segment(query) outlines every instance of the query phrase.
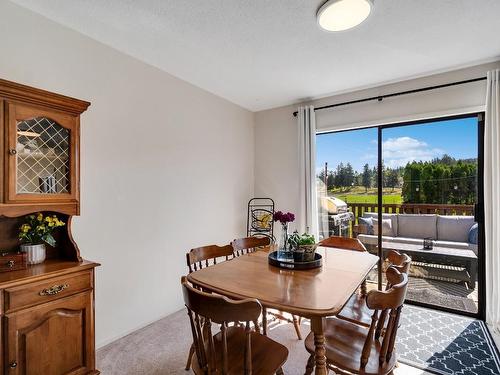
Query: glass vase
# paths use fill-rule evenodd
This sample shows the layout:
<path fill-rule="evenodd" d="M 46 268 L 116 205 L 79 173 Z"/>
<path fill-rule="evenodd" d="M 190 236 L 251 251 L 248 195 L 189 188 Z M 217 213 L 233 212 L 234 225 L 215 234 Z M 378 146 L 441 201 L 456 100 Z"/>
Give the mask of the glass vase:
<path fill-rule="evenodd" d="M 278 246 L 279 250 L 283 252 L 286 252 L 288 248 L 288 223 L 281 223 L 281 231 L 279 239 Z"/>

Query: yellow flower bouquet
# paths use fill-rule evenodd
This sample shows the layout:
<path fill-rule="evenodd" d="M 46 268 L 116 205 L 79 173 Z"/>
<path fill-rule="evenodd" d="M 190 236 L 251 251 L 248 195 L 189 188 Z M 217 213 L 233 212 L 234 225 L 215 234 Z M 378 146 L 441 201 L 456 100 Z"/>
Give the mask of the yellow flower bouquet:
<path fill-rule="evenodd" d="M 56 242 L 53 236 L 54 229 L 65 225 L 65 223 L 58 219 L 56 215 L 49 215 L 45 216 L 41 213 L 26 216 L 26 221 L 20 228 L 18 237 L 23 243 L 35 245 L 46 243 L 51 246 L 55 246 Z"/>

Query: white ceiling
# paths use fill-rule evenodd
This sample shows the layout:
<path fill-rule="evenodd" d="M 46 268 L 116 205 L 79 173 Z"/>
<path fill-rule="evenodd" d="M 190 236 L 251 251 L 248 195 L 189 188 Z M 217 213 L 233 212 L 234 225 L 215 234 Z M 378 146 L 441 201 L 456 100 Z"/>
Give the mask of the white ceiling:
<path fill-rule="evenodd" d="M 500 0 L 375 0 L 374 11 L 367 21 L 357 28 L 343 33 L 324 33 L 316 24 L 315 13 L 323 0 L 43 0 L 13 0 L 17 3 L 213 93 L 254 111 L 283 105 L 340 92 L 472 64 L 500 57 Z"/>

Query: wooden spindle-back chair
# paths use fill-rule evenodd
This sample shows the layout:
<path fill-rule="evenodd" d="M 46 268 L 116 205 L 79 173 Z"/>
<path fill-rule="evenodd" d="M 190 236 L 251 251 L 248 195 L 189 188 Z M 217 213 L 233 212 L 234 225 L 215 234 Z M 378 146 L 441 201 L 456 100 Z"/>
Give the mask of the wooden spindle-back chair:
<path fill-rule="evenodd" d="M 231 243 L 234 249 L 235 256 L 238 256 L 256 251 L 259 247 L 263 247 L 270 246 L 271 242 L 270 238 L 266 237 L 247 237 L 246 238 L 234 239 Z M 298 316 L 292 315 L 291 319 L 287 318 L 282 312 L 276 312 L 272 311 L 268 313 L 279 319 L 279 320 L 286 321 L 293 324 L 298 338 L 300 340 L 302 340 L 302 337 L 300 329 L 300 320 Z M 268 310 L 265 308 L 263 308 L 263 318 L 262 320 L 263 332 L 266 336 L 267 332 L 267 318 Z"/>
<path fill-rule="evenodd" d="M 394 250 L 391 250 L 387 252 L 386 257 L 386 261 L 388 265 L 388 267 L 393 266 L 397 269 L 402 273 L 408 274 L 411 264 L 411 257 L 406 254 L 402 253 L 400 253 Z"/>
<path fill-rule="evenodd" d="M 371 322 L 371 312 L 366 303 L 366 295 L 354 294 L 345 305 L 342 310 L 338 315 L 338 318 L 343 319 L 368 327 Z M 393 267 L 402 273 L 407 274 L 411 265 L 411 258 L 406 254 L 402 254 L 396 251 L 392 250 L 387 252 L 386 259 L 387 269 Z M 386 276 L 387 281 L 385 290 L 388 290 L 391 286 Z"/>
<path fill-rule="evenodd" d="M 358 251 L 365 252 L 367 251 L 366 247 L 359 240 L 355 238 L 351 238 L 336 236 L 331 236 L 319 242 L 318 246 L 338 248 L 342 249 Z"/>
<path fill-rule="evenodd" d="M 212 265 L 217 264 L 218 259 L 228 260 L 234 257 L 233 247 L 229 245 L 222 246 L 212 245 L 191 249 L 186 255 L 187 265 L 190 273 L 208 266 Z"/>
<path fill-rule="evenodd" d="M 400 272 L 394 267 L 389 267 L 386 272 L 388 282 L 391 286 L 385 291 L 372 290 L 367 294 L 366 301 L 368 308 L 372 311 L 371 322 L 369 329 L 347 321 L 335 318 L 328 318 L 325 323 L 325 335 L 327 366 L 336 372 L 342 374 L 347 372 L 356 374 L 371 375 L 384 375 L 391 374 L 396 364 L 396 357 L 394 353 L 394 348 L 400 316 L 406 293 L 408 281 L 408 275 Z M 310 333 L 306 339 L 305 344 L 306 348 L 311 355 L 306 368 L 306 374 L 311 374 L 314 367 L 314 355 L 315 351 L 314 334 Z"/>
<path fill-rule="evenodd" d="M 187 309 L 194 343 L 195 353 L 192 363 L 192 368 L 195 374 L 199 375 L 214 374 L 263 374 L 282 374 L 281 366 L 285 363 L 289 352 L 286 347 L 250 329 L 250 322 L 258 318 L 261 313 L 261 305 L 257 300 L 253 299 L 234 301 L 222 296 L 206 293 L 192 287 L 187 281 L 186 277 L 182 277 L 181 281 L 185 305 Z M 221 329 L 219 333 L 212 335 L 213 324 L 219 324 Z M 229 326 L 229 322 L 245 322 L 244 328 L 237 325 Z"/>
<path fill-rule="evenodd" d="M 238 256 L 252 252 L 256 251 L 260 247 L 270 246 L 272 240 L 268 237 L 247 237 L 243 238 L 236 239 L 231 242 L 236 256 Z"/>
<path fill-rule="evenodd" d="M 347 250 L 357 251 L 362 252 L 366 252 L 367 250 L 365 246 L 364 246 L 362 242 L 355 238 L 350 238 L 338 236 L 331 236 L 319 242 L 317 246 L 336 248 Z M 360 287 L 361 295 L 366 295 L 367 289 L 366 280 L 363 281 Z"/>
<path fill-rule="evenodd" d="M 218 260 L 228 260 L 234 257 L 233 247 L 229 244 L 224 246 L 210 245 L 191 249 L 186 255 L 187 266 L 190 274 L 191 273 L 208 266 L 217 264 Z M 186 371 L 190 369 L 193 355 L 194 353 L 194 345 L 192 345 L 190 349 L 185 367 Z"/>

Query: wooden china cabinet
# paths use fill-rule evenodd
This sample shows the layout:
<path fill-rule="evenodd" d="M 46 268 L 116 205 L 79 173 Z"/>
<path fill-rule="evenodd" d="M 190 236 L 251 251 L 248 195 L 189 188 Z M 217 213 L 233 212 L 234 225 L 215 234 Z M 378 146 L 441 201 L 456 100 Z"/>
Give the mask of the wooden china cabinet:
<path fill-rule="evenodd" d="M 49 375 L 72 374 L 99 374 L 95 367 L 94 326 L 94 269 L 98 264 L 82 259 L 79 249 L 72 236 L 71 229 L 72 217 L 80 213 L 79 162 L 80 114 L 86 110 L 90 103 L 0 79 L 0 163 L 2 167 L 0 177 L 0 270 L 6 266 L 2 261 L 2 253 L 19 251 L 18 230 L 27 214 L 35 213 L 54 214 L 66 223 L 56 234 L 56 247 L 47 246 L 47 259 L 42 263 L 19 270 L 0 272 L 0 312 L 1 322 L 0 361 L 4 374 L 32 374 Z M 17 268 L 12 262 L 8 267 Z"/>

